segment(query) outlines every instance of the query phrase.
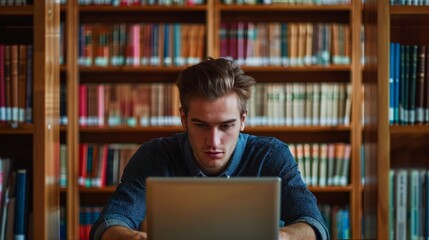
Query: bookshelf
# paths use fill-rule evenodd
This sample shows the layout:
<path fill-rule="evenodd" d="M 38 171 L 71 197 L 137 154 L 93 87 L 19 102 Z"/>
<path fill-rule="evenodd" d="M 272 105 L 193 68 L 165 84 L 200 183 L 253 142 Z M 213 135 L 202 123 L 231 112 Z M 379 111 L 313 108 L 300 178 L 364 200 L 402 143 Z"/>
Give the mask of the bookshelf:
<path fill-rule="evenodd" d="M 17 6 L 13 5 L 7 6 L 0 6 L 0 32 L 9 34 L 0 34 L 0 44 L 11 45 L 21 44 L 26 45 L 32 45 L 33 55 L 25 60 L 33 65 L 29 70 L 27 78 L 32 78 L 32 87 L 27 92 L 33 95 L 27 99 L 33 103 L 26 106 L 32 108 L 32 117 L 24 121 L 5 121 L 0 126 L 0 157 L 5 158 L 10 158 L 15 169 L 21 168 L 27 170 L 29 190 L 28 195 L 28 218 L 26 234 L 34 239 L 56 239 L 59 235 L 59 188 L 57 171 L 59 155 L 57 149 L 59 145 L 59 124 L 58 120 L 59 112 L 59 69 L 58 58 L 59 34 L 58 30 L 59 18 L 59 4 L 52 0 L 41 0 L 27 5 Z M 17 96 L 26 95 L 21 90 Z"/>
<path fill-rule="evenodd" d="M 82 24 L 90 25 L 97 23 L 111 26 L 118 23 L 143 24 L 153 23 L 160 24 L 168 23 L 201 24 L 205 28 L 203 56 L 222 57 L 222 23 L 251 22 L 266 24 L 271 23 L 310 23 L 343 24 L 349 27 L 348 55 L 349 59 L 347 64 L 313 64 L 305 66 L 276 66 L 272 64 L 261 66 L 243 65 L 243 69 L 255 78 L 260 84 L 282 83 L 336 83 L 349 84 L 352 89 L 350 119 L 348 124 L 301 126 L 280 125 L 276 126 L 258 125 L 246 127 L 246 132 L 253 134 L 274 136 L 288 143 L 332 143 L 341 142 L 350 144 L 351 148 L 349 179 L 346 186 L 311 186 L 310 189 L 321 203 L 348 206 L 350 210 L 350 238 L 361 239 L 362 195 L 360 151 L 362 133 L 360 120 L 361 110 L 361 92 L 353 89 L 361 89 L 360 42 L 361 14 L 361 1 L 354 1 L 350 4 L 324 5 L 226 5 L 217 0 L 208 0 L 205 4 L 192 6 L 164 5 L 138 6 L 78 5 L 78 0 L 68 0 L 61 8 L 61 18 L 65 23 L 65 62 L 61 69 L 61 81 L 67 85 L 67 110 L 68 124 L 61 128 L 61 142 L 67 145 L 67 188 L 61 188 L 61 205 L 66 207 L 67 223 L 67 239 L 79 239 L 79 209 L 83 206 L 94 206 L 103 205 L 115 188 L 111 186 L 98 188 L 79 186 L 79 145 L 92 143 L 103 144 L 115 143 L 126 144 L 139 144 L 154 137 L 167 136 L 183 130 L 178 125 L 155 126 L 131 126 L 123 123 L 111 127 L 107 122 L 101 126 L 80 126 L 79 121 L 79 89 L 81 85 L 105 85 L 138 84 L 173 83 L 184 66 L 177 65 L 162 65 L 138 64 L 134 66 L 125 64 L 113 66 L 79 65 L 80 52 L 79 33 Z"/>
<path fill-rule="evenodd" d="M 382 239 L 390 239 L 397 234 L 394 220 L 397 213 L 397 209 L 392 210 L 396 203 L 392 201 L 391 194 L 396 194 L 396 179 L 392 182 L 389 176 L 389 170 L 408 169 L 427 169 L 429 128 L 426 122 L 420 123 L 413 123 L 403 120 L 395 120 L 389 124 L 391 119 L 389 114 L 390 100 L 394 99 L 396 88 L 391 88 L 389 81 L 392 70 L 396 69 L 396 65 L 389 64 L 390 58 L 395 56 L 389 47 L 391 42 L 397 42 L 404 45 L 428 46 L 429 40 L 426 33 L 428 29 L 427 23 L 429 19 L 429 7 L 425 6 L 389 5 L 389 1 L 366 1 L 364 16 L 365 36 L 365 43 L 367 47 L 364 54 L 366 59 L 377 57 L 377 61 L 372 62 L 368 61 L 364 64 L 363 83 L 365 90 L 364 99 L 365 119 L 363 139 L 365 162 L 365 178 L 374 180 L 365 184 L 363 216 L 365 224 L 364 237 Z M 376 40 L 372 35 L 375 31 L 378 35 Z M 410 99 L 413 95 L 417 104 L 416 94 L 410 94 Z M 408 220 L 406 226 L 411 229 Z M 375 230 L 372 226 L 378 226 Z M 417 60 L 418 65 L 421 60 Z M 401 75 L 397 75 L 400 80 Z M 423 76 L 427 76 L 426 72 Z M 423 81 L 427 82 L 427 78 Z"/>

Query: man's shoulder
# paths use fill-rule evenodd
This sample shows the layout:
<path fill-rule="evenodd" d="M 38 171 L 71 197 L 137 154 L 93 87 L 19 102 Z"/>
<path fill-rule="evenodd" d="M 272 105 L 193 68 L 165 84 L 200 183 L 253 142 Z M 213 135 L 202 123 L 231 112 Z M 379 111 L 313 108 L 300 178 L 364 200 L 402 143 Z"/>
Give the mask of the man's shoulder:
<path fill-rule="evenodd" d="M 248 146 L 259 146 L 276 147 L 281 145 L 285 145 L 285 143 L 278 139 L 274 137 L 270 136 L 259 136 L 246 134 L 242 134 L 242 135 L 246 135 L 246 141 Z"/>
<path fill-rule="evenodd" d="M 174 149 L 179 149 L 183 148 L 184 145 L 187 140 L 187 134 L 185 133 L 176 133 L 172 135 L 167 137 L 160 137 L 152 139 L 144 143 L 143 144 L 142 146 L 147 149 L 158 150 L 166 150 L 170 151 Z"/>

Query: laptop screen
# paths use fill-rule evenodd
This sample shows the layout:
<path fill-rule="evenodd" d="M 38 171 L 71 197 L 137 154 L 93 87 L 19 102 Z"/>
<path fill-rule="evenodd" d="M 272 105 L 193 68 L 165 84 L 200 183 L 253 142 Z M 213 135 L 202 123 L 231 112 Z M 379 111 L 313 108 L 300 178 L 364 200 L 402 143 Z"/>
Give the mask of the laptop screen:
<path fill-rule="evenodd" d="M 183 239 L 190 240 L 220 240 L 237 240 L 241 239 L 252 240 L 265 240 L 278 239 L 280 203 L 280 178 L 271 177 L 245 178 L 240 177 L 230 178 L 158 177 L 150 177 L 146 179 L 147 191 L 147 210 L 148 236 L 150 240 Z"/>

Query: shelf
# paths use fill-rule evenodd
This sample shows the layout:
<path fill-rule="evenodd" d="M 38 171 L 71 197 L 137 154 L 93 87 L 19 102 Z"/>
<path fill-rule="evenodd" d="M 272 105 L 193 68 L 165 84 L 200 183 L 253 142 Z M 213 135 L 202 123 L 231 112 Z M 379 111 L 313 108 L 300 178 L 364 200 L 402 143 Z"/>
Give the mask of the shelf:
<path fill-rule="evenodd" d="M 294 5 L 280 4 L 278 5 L 220 5 L 219 9 L 222 21 L 246 21 L 269 22 L 328 22 L 349 23 L 352 10 L 352 5 Z"/>
<path fill-rule="evenodd" d="M 33 128 L 33 124 L 23 124 L 25 125 L 21 125 L 16 128 L 9 127 L 3 126 L 0 125 L 0 135 L 22 135 L 33 134 L 34 130 Z"/>
<path fill-rule="evenodd" d="M 123 6 L 119 7 L 109 6 L 80 6 L 79 9 L 80 23 L 91 22 L 105 23 L 104 22 L 114 23 L 119 21 L 128 23 L 135 22 L 147 22 L 147 18 L 152 22 L 205 22 L 208 8 L 206 5 L 196 6 Z M 167 14 L 169 13 L 175 13 L 173 14 Z"/>
<path fill-rule="evenodd" d="M 393 17 L 396 15 L 412 15 L 410 16 L 417 15 L 429 15 L 429 6 L 390 6 L 390 13 L 392 16 Z"/>
<path fill-rule="evenodd" d="M 266 5 L 262 4 L 254 5 L 228 5 L 222 4 L 218 7 L 220 11 L 226 11 L 249 12 L 265 12 L 269 11 L 292 12 L 296 11 L 297 12 L 322 12 L 326 11 L 331 12 L 350 12 L 352 8 L 351 9 L 351 5 L 345 5 L 347 4 L 339 5 L 316 5 L 294 4 L 296 5 L 288 4 L 278 4 Z"/>
<path fill-rule="evenodd" d="M 13 16 L 13 17 L 26 15 L 29 16 L 33 16 L 34 8 L 32 5 L 27 5 L 23 6 L 0 6 L 0 16 Z"/>
<path fill-rule="evenodd" d="M 162 6 L 158 5 L 148 6 L 108 6 L 98 5 L 96 6 L 79 6 L 79 12 L 83 13 L 88 12 L 94 12 L 98 13 L 103 12 L 124 12 L 128 13 L 133 12 L 175 12 L 173 13 L 180 12 L 187 12 L 204 11 L 208 10 L 206 5 L 184 6 L 173 5 L 169 6 Z"/>
<path fill-rule="evenodd" d="M 277 66 L 271 66 L 257 67 L 243 66 L 243 70 L 248 74 L 255 78 L 259 82 L 292 82 L 296 81 L 301 82 L 350 82 L 351 68 L 349 65 L 343 66 L 334 65 L 332 66 L 283 67 Z M 153 82 L 174 83 L 180 72 L 187 66 L 179 67 L 175 66 L 171 67 L 159 66 L 161 67 L 143 66 L 95 67 L 96 66 L 88 67 L 83 66 L 79 67 L 80 83 L 108 82 L 121 83 L 126 79 L 126 82 Z"/>
<path fill-rule="evenodd" d="M 318 187 L 314 187 L 310 186 L 308 187 L 311 192 L 316 193 L 328 193 L 343 192 L 347 193 L 352 191 L 352 187 L 350 185 L 348 186 L 334 186 Z"/>
<path fill-rule="evenodd" d="M 392 125 L 394 126 L 390 126 L 390 131 L 391 135 L 429 135 L 429 125 L 416 125 L 408 126 Z"/>

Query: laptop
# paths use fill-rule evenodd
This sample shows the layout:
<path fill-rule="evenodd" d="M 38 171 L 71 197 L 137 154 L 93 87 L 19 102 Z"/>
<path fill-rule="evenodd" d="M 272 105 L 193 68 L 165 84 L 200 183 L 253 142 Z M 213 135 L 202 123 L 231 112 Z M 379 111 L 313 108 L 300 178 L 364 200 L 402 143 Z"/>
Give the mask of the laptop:
<path fill-rule="evenodd" d="M 267 177 L 207 178 L 182 177 L 150 177 L 146 179 L 147 193 L 147 231 L 149 240 L 239 240 L 243 239 L 250 240 L 277 240 L 279 232 L 280 208 L 280 190 L 281 178 Z"/>

